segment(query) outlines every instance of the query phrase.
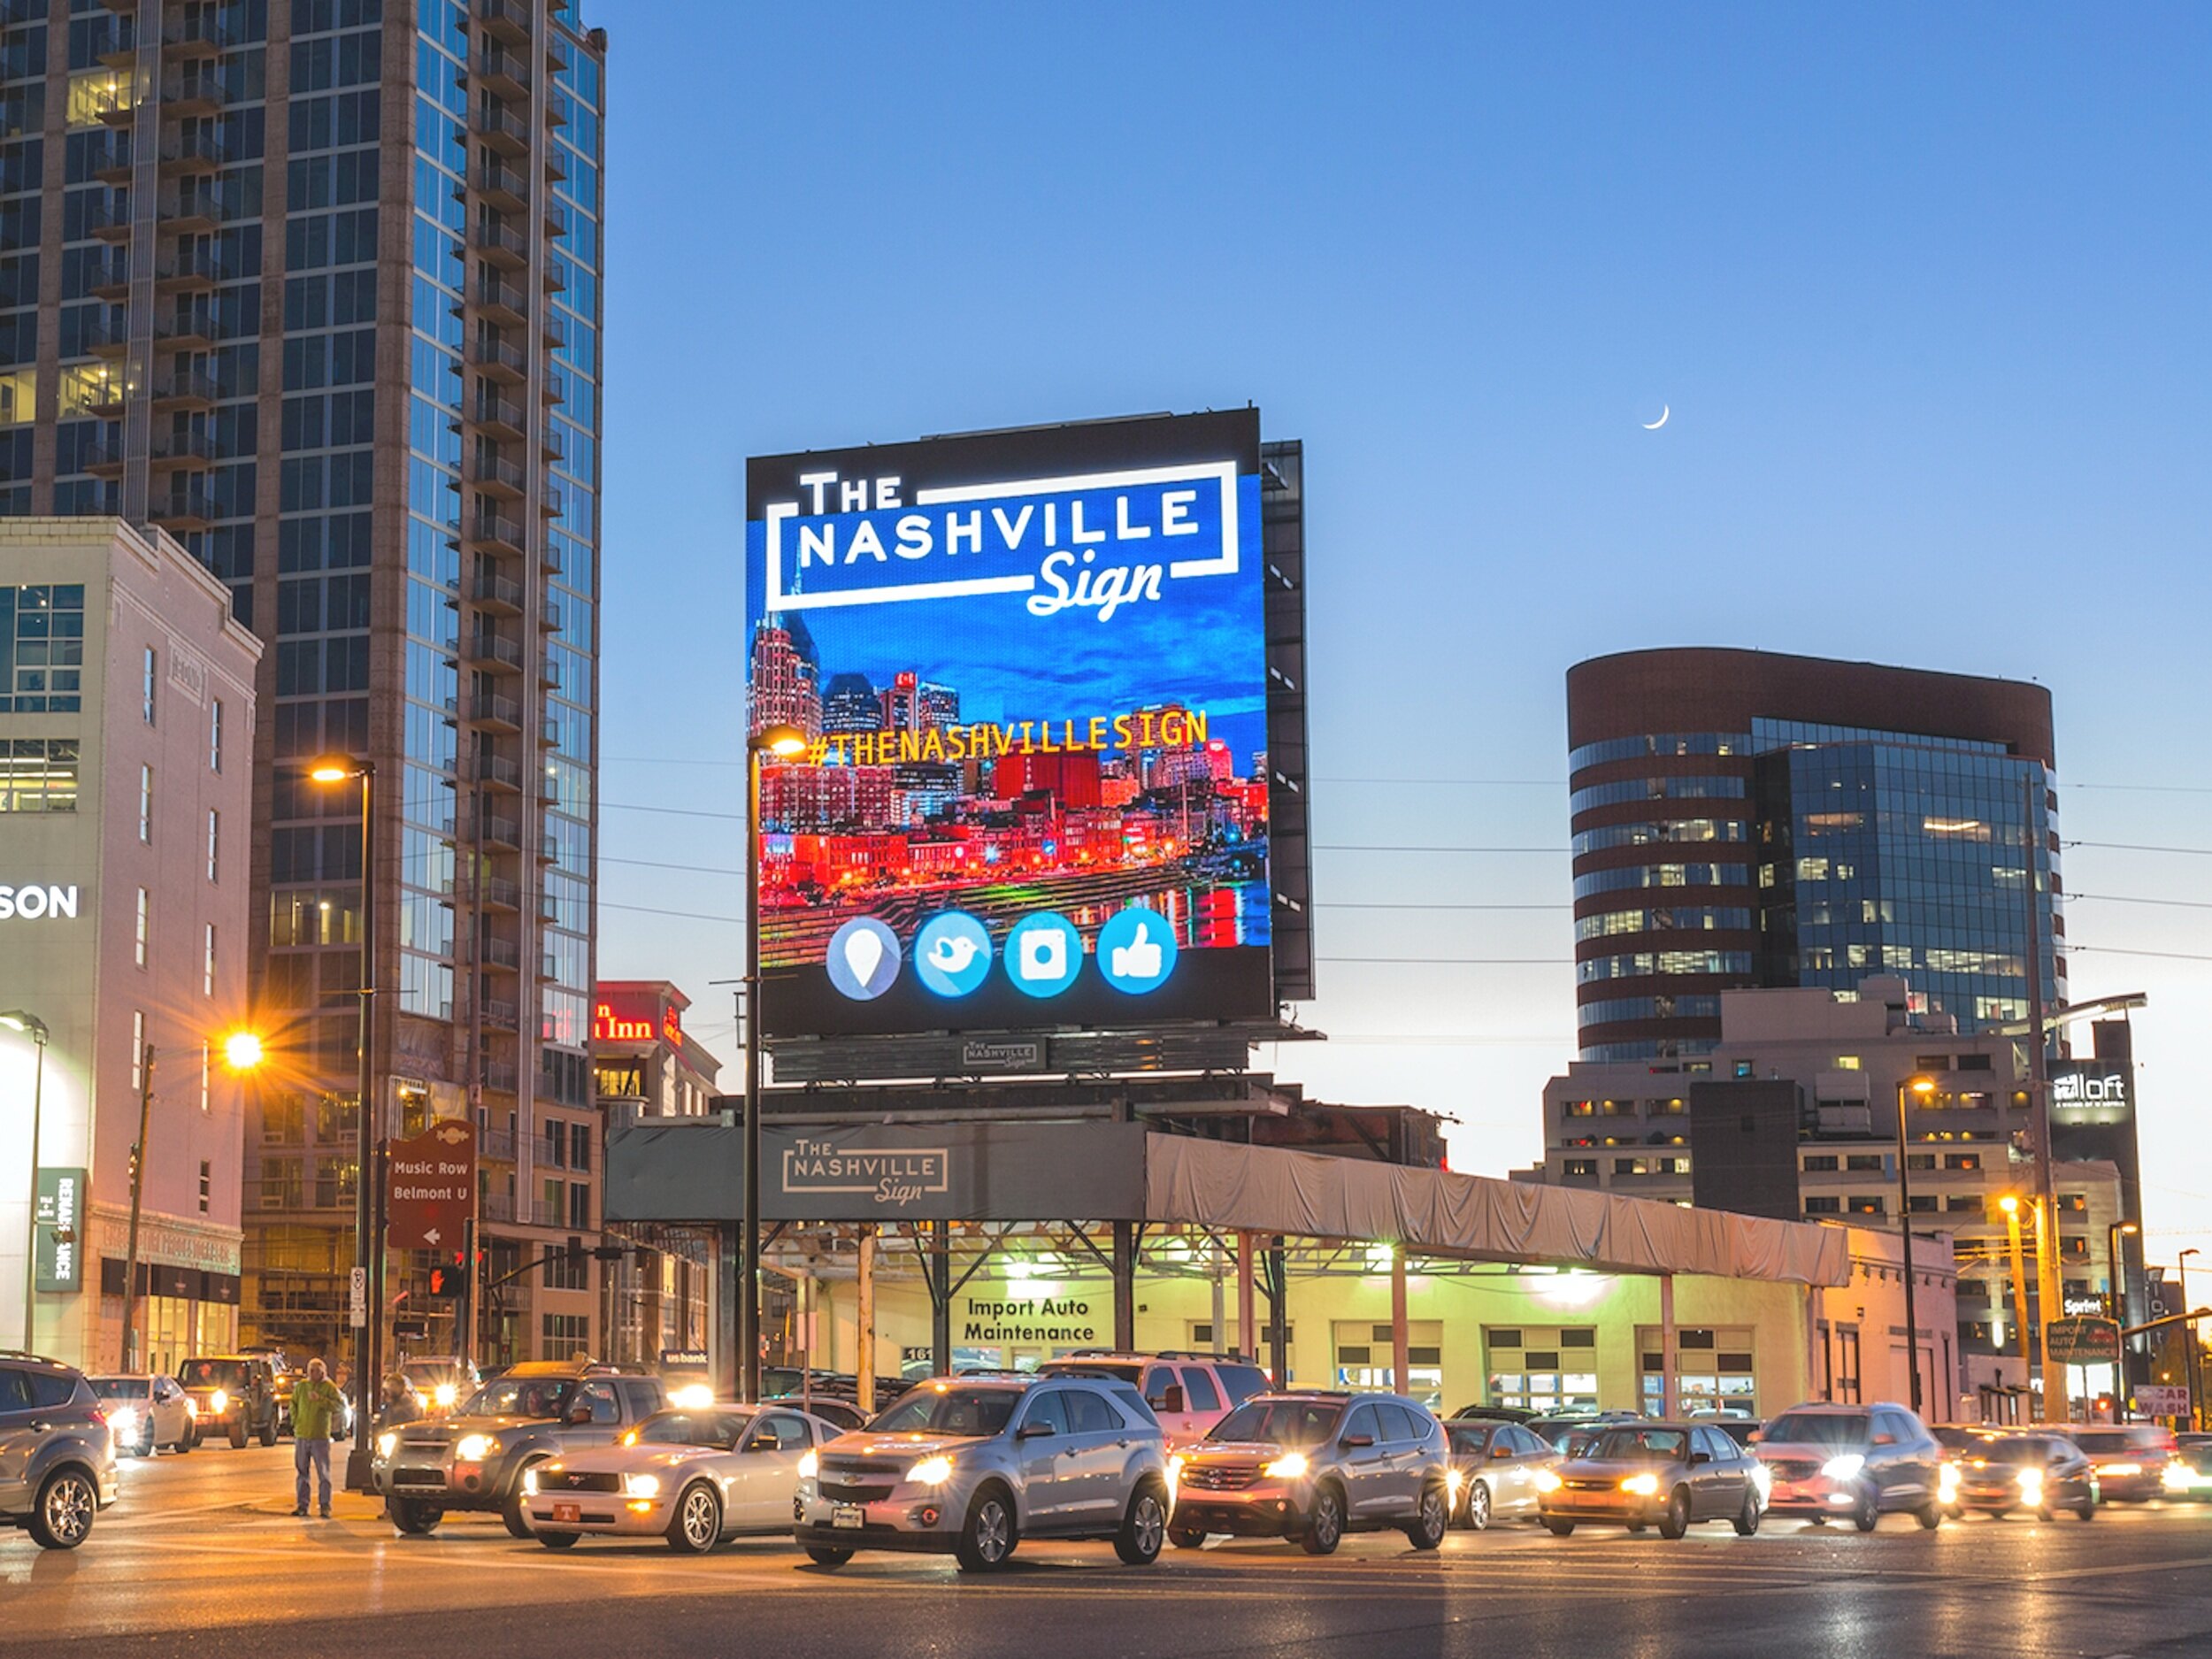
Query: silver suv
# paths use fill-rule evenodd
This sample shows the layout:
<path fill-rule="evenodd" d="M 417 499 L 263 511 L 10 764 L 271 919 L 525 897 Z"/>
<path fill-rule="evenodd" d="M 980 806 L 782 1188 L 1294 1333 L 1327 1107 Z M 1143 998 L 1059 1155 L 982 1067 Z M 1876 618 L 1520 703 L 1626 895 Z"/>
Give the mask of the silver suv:
<path fill-rule="evenodd" d="M 841 1435 L 802 1463 L 794 1511 L 797 1540 L 821 1566 L 841 1566 L 859 1548 L 952 1553 L 964 1571 L 1002 1567 L 1023 1537 L 1111 1540 L 1125 1564 L 1146 1565 L 1156 1559 L 1164 1537 L 1170 1500 L 1163 1430 L 1133 1386 L 1103 1377 L 943 1377 L 919 1383 L 865 1429 Z"/>
<path fill-rule="evenodd" d="M 1768 1513 L 1824 1524 L 1831 1517 L 1850 1520 L 1859 1532 L 1872 1532 L 1883 1513 L 1911 1512 L 1924 1529 L 1935 1529 L 1956 1499 L 1956 1475 L 1942 1446 L 1916 1415 L 1902 1406 L 1887 1403 L 1847 1405 L 1813 1402 L 1794 1406 L 1770 1421 L 1759 1432 L 1755 1453 L 1769 1480 Z"/>
<path fill-rule="evenodd" d="M 74 1369 L 38 1356 L 0 1351 L 0 1524 L 27 1529 L 37 1543 L 46 1548 L 73 1549 L 89 1534 L 97 1510 L 114 1502 L 119 1490 L 113 1435 L 96 1395 L 85 1378 Z"/>

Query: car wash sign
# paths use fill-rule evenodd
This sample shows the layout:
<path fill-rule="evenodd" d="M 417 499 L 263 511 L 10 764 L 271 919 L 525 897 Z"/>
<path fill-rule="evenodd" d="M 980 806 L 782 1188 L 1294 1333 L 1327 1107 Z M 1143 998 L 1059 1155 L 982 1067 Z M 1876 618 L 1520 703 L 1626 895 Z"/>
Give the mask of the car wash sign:
<path fill-rule="evenodd" d="M 88 1173 L 83 1168 L 46 1168 L 37 1171 L 34 1222 L 35 1286 L 40 1292 L 70 1292 L 78 1289 L 81 1282 L 83 1212 Z"/>

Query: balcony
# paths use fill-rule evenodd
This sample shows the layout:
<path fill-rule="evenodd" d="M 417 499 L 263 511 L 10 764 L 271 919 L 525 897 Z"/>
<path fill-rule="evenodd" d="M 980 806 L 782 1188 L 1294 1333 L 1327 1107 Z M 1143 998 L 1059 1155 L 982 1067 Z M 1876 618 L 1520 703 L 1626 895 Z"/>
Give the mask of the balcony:
<path fill-rule="evenodd" d="M 526 44 L 531 37 L 531 19 L 528 8 L 516 0 L 476 0 L 475 15 L 484 35 L 511 44 Z"/>
<path fill-rule="evenodd" d="M 520 1015 L 518 1007 L 515 1003 L 487 999 L 480 1004 L 482 1025 L 495 1030 L 515 1032 L 518 1030 Z"/>
<path fill-rule="evenodd" d="M 132 228 L 131 207 L 127 191 L 113 191 L 105 197 L 87 203 L 82 228 L 87 235 L 109 242 L 128 241 Z"/>
<path fill-rule="evenodd" d="M 488 878 L 480 884 L 479 902 L 482 908 L 515 912 L 520 910 L 520 891 L 518 884 L 513 880 L 501 878 Z"/>
<path fill-rule="evenodd" d="M 105 375 L 88 395 L 86 412 L 104 420 L 119 420 L 125 412 L 132 388 L 119 369 Z"/>
<path fill-rule="evenodd" d="M 488 631 L 480 631 L 465 640 L 464 654 L 470 662 L 495 672 L 520 672 L 522 666 L 522 649 L 518 641 L 508 639 Z"/>
<path fill-rule="evenodd" d="M 184 65 L 163 79 L 161 95 L 164 115 L 179 117 L 213 113 L 227 102 L 227 91 L 212 65 L 204 61 Z"/>
<path fill-rule="evenodd" d="M 566 207 L 549 196 L 542 205 L 541 213 L 542 221 L 549 234 L 556 239 L 565 236 L 569 229 L 569 219 Z"/>
<path fill-rule="evenodd" d="M 211 304 L 180 304 L 159 318 L 155 330 L 161 349 L 195 350 L 211 348 L 217 342 L 217 325 Z"/>
<path fill-rule="evenodd" d="M 163 43 L 173 55 L 187 58 L 214 57 L 241 43 L 230 31 L 222 27 L 215 7 L 208 6 L 184 9 L 168 20 L 163 33 Z"/>
<path fill-rule="evenodd" d="M 130 182 L 134 169 L 134 158 L 130 133 L 123 131 L 111 131 L 94 142 L 88 165 L 89 174 L 95 179 L 113 185 L 126 185 Z"/>
<path fill-rule="evenodd" d="M 203 370 L 178 368 L 156 381 L 152 394 L 155 410 L 208 407 L 216 400 L 219 388 L 212 377 Z"/>
<path fill-rule="evenodd" d="M 480 334 L 469 344 L 468 359 L 488 379 L 519 383 L 526 377 L 526 359 L 520 348 L 494 336 Z"/>
<path fill-rule="evenodd" d="M 511 850 L 519 850 L 521 830 L 518 819 L 485 814 L 480 820 L 480 838 L 485 846 Z"/>
<path fill-rule="evenodd" d="M 119 440 L 106 440 L 86 444 L 80 452 L 80 464 L 83 471 L 97 477 L 119 477 L 125 468 L 126 460 L 124 446 Z"/>
<path fill-rule="evenodd" d="M 129 326 L 127 315 L 118 308 L 106 316 L 88 319 L 83 327 L 81 340 L 82 349 L 94 356 L 118 359 L 126 353 L 129 342 Z"/>
<path fill-rule="evenodd" d="M 160 167 L 164 174 L 189 174 L 217 171 L 229 159 L 215 133 L 203 126 L 179 130 L 163 143 L 160 154 Z"/>
<path fill-rule="evenodd" d="M 480 787 L 497 792 L 519 793 L 521 787 L 521 770 L 518 762 L 496 755 L 482 754 L 477 756 L 472 776 Z"/>
<path fill-rule="evenodd" d="M 541 330 L 542 339 L 549 350 L 559 351 L 566 345 L 568 337 L 565 324 L 557 313 L 549 311 L 541 322 Z"/>
<path fill-rule="evenodd" d="M 467 418 L 485 429 L 487 435 L 518 441 L 525 437 L 526 419 L 519 399 L 501 396 L 498 385 L 489 381 L 479 381 L 475 399 L 465 407 Z"/>
<path fill-rule="evenodd" d="M 137 54 L 135 30 L 113 28 L 96 37 L 92 57 L 103 66 L 119 73 L 128 73 L 134 69 Z M 36 10 L 37 18 L 43 19 L 43 7 Z"/>
<path fill-rule="evenodd" d="M 522 287 L 504 278 L 496 269 L 480 265 L 473 296 L 474 303 L 488 320 L 505 325 L 520 326 L 528 321 L 528 303 Z"/>
<path fill-rule="evenodd" d="M 507 104 L 487 95 L 477 100 L 472 113 L 472 126 L 477 136 L 491 150 L 508 156 L 526 155 L 531 148 L 531 133 L 526 122 Z"/>
<path fill-rule="evenodd" d="M 511 940 L 488 936 L 480 940 L 480 959 L 486 966 L 512 972 L 519 972 L 520 949 L 518 944 Z"/>
<path fill-rule="evenodd" d="M 503 98 L 526 98 L 532 81 L 530 65 L 526 58 L 496 45 L 481 46 L 471 60 L 468 74 L 472 86 Z"/>
<path fill-rule="evenodd" d="M 518 557 L 525 554 L 524 534 L 519 521 L 491 511 L 480 511 L 467 523 L 465 533 L 467 540 L 476 546 L 493 551 L 504 552 Z"/>
<path fill-rule="evenodd" d="M 219 458 L 214 440 L 205 434 L 197 432 L 173 433 L 155 442 L 150 458 L 155 468 L 177 471 L 202 471 L 211 466 Z"/>
<path fill-rule="evenodd" d="M 489 572 L 477 574 L 471 589 L 471 597 L 479 607 L 505 614 L 518 615 L 522 608 L 523 591 L 519 581 Z"/>
<path fill-rule="evenodd" d="M 519 1078 L 518 1067 L 511 1064 L 501 1062 L 487 1062 L 483 1068 L 483 1085 L 486 1089 L 512 1095 L 518 1091 Z"/>
<path fill-rule="evenodd" d="M 104 250 L 87 264 L 85 274 L 87 290 L 96 296 L 115 303 L 127 299 L 130 281 L 129 258 L 127 248 L 114 247 Z M 32 295 L 28 303 L 35 303 L 36 296 Z"/>
<path fill-rule="evenodd" d="M 566 495 L 558 485 L 549 483 L 541 493 L 540 502 L 541 512 L 549 518 L 559 518 L 564 512 L 566 503 Z"/>
<path fill-rule="evenodd" d="M 557 147 L 549 147 L 546 152 L 544 161 L 544 173 L 548 183 L 558 183 L 565 180 L 569 175 L 565 164 Z"/>
<path fill-rule="evenodd" d="M 177 292 L 202 290 L 230 279 L 230 272 L 219 257 L 211 242 L 193 241 L 180 243 L 156 268 L 157 289 Z"/>
<path fill-rule="evenodd" d="M 162 234 L 185 235 L 213 232 L 220 221 L 220 204 L 212 188 L 183 187 L 173 192 L 165 193 L 157 200 L 157 216 Z"/>
<path fill-rule="evenodd" d="M 487 262 L 512 269 L 522 268 L 527 265 L 530 250 L 528 244 L 518 232 L 498 219 L 480 215 L 472 224 L 469 234 L 470 246 Z"/>
<path fill-rule="evenodd" d="M 480 729 L 512 733 L 520 732 L 521 706 L 517 699 L 487 692 L 479 692 L 470 696 L 465 706 L 465 717 L 471 725 Z"/>
<path fill-rule="evenodd" d="M 211 493 L 203 487 L 189 486 L 173 489 L 167 495 L 156 497 L 150 504 L 149 516 L 153 522 L 174 533 L 189 533 L 209 528 L 217 512 Z"/>
<path fill-rule="evenodd" d="M 489 446 L 480 446 L 467 457 L 467 475 L 471 482 L 485 494 L 518 499 L 525 491 L 525 473 L 519 464 L 507 459 Z"/>
<path fill-rule="evenodd" d="M 500 162 L 485 160 L 473 168 L 471 178 L 474 188 L 488 204 L 503 211 L 520 211 L 526 208 L 529 194 L 526 182 L 522 174 Z"/>
<path fill-rule="evenodd" d="M 512 1164 L 515 1160 L 515 1136 L 509 1131 L 481 1128 L 478 1135 L 478 1152 L 480 1159 L 498 1163 Z"/>

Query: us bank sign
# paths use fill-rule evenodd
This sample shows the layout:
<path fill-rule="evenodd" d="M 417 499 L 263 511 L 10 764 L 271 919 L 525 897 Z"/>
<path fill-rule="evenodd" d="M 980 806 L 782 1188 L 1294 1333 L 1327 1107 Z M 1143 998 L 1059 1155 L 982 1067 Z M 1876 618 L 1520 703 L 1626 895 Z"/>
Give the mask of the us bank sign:
<path fill-rule="evenodd" d="M 788 1195 L 868 1195 L 878 1204 L 898 1210 L 918 1202 L 926 1194 L 949 1191 L 949 1148 L 924 1148 L 854 1149 L 829 1141 L 802 1139 L 782 1154 L 782 1192 Z"/>
<path fill-rule="evenodd" d="M 0 886 L 0 920 L 75 919 L 79 916 L 80 889 L 76 885 L 34 884 Z"/>

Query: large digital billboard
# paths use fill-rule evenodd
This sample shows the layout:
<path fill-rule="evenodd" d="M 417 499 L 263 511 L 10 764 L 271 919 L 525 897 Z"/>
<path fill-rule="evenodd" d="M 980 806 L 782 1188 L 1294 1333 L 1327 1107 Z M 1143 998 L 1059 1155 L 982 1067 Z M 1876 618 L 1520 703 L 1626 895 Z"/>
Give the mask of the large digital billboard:
<path fill-rule="evenodd" d="M 1259 424 L 1250 411 L 1084 423 L 751 459 L 747 474 L 749 728 L 797 727 L 810 749 L 787 764 L 764 756 L 761 779 L 762 1033 L 772 1039 L 1089 1025 L 1138 1030 L 1163 1022 L 1267 1018 L 1272 1011 Z"/>

